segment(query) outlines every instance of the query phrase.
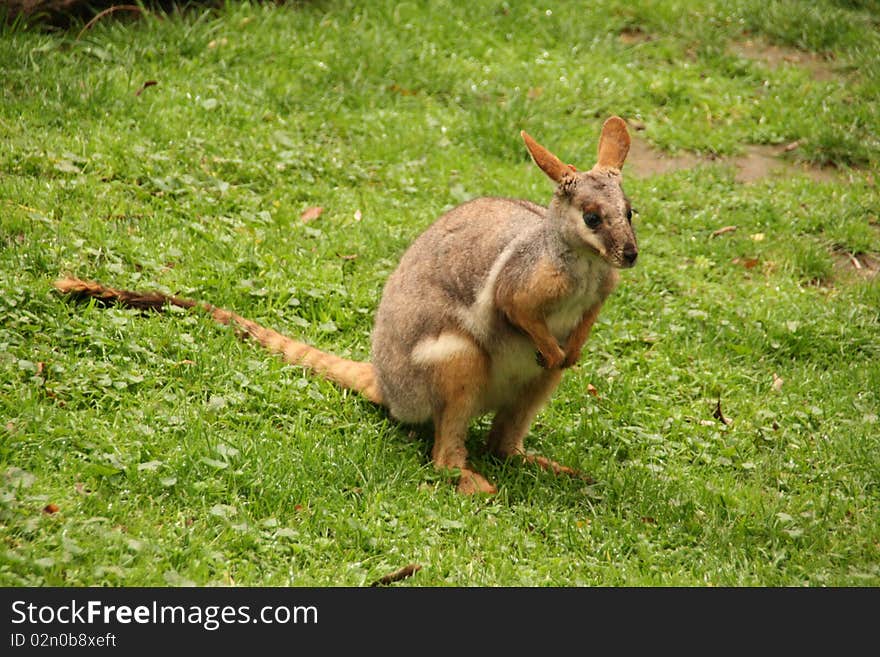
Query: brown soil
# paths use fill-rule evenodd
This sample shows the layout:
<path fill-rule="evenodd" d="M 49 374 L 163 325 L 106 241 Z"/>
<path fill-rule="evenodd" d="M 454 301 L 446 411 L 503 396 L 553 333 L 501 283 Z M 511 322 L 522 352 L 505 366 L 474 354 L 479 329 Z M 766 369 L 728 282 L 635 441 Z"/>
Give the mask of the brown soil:
<path fill-rule="evenodd" d="M 731 159 L 737 169 L 736 180 L 745 183 L 754 182 L 767 177 L 799 175 L 806 176 L 818 182 L 826 182 L 839 180 L 839 171 L 831 167 L 817 167 L 802 163 L 797 163 L 780 157 L 786 150 L 787 146 L 749 145 L 746 149 L 746 153 Z"/>
<path fill-rule="evenodd" d="M 625 167 L 626 172 L 633 174 L 639 177 L 648 177 L 682 169 L 692 168 L 707 163 L 708 160 L 692 153 L 684 152 L 674 155 L 663 153 L 653 148 L 644 140 L 634 137 L 633 136 Z"/>
<path fill-rule="evenodd" d="M 621 30 L 619 34 L 619 38 L 622 43 L 626 45 L 632 45 L 645 42 L 652 41 L 653 37 L 638 27 L 628 27 Z"/>
<path fill-rule="evenodd" d="M 806 69 L 816 81 L 829 81 L 837 78 L 837 73 L 829 62 L 817 54 L 769 44 L 760 40 L 747 39 L 732 43 L 729 47 L 730 52 L 745 58 L 763 63 L 771 69 L 775 69 L 786 64 L 793 65 Z"/>
<path fill-rule="evenodd" d="M 836 271 L 858 276 L 864 279 L 868 279 L 876 277 L 880 271 L 880 255 L 867 253 L 853 254 L 841 249 L 836 249 L 832 255 L 834 262 L 834 267 Z"/>
<path fill-rule="evenodd" d="M 647 177 L 699 166 L 724 165 L 733 165 L 736 169 L 736 181 L 744 183 L 752 183 L 769 177 L 803 175 L 820 182 L 836 180 L 840 179 L 839 172 L 832 168 L 819 168 L 793 162 L 781 157 L 788 150 L 792 150 L 791 146 L 748 145 L 743 155 L 729 157 L 718 157 L 702 156 L 688 152 L 683 152 L 673 155 L 660 152 L 641 139 L 633 138 L 629 154 L 627 158 L 626 171 L 638 177 Z"/>

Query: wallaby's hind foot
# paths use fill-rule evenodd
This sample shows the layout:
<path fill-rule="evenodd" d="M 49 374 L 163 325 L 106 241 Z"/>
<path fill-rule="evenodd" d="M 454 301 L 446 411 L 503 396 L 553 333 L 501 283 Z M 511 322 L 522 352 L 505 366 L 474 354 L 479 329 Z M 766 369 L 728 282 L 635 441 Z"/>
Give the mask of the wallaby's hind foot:
<path fill-rule="evenodd" d="M 469 467 L 467 459 L 466 439 L 470 420 L 474 415 L 488 378 L 488 359 L 485 353 L 472 342 L 431 365 L 434 394 L 436 405 L 434 412 L 434 443 L 432 451 L 432 460 L 437 469 L 457 469 L 460 473 L 457 489 L 462 494 L 484 493 L 493 494 L 498 491 L 489 481 Z"/>
<path fill-rule="evenodd" d="M 525 452 L 524 441 L 530 425 L 534 417 L 559 384 L 562 374 L 558 369 L 545 372 L 531 383 L 523 388 L 513 400 L 509 407 L 501 410 L 495 415 L 486 446 L 495 456 L 505 459 L 517 458 L 558 475 L 563 474 L 578 478 L 589 478 L 572 468 L 560 464 L 548 458 Z"/>
<path fill-rule="evenodd" d="M 573 468 L 561 464 L 546 457 L 534 454 L 525 453 L 519 455 L 519 458 L 528 463 L 536 465 L 542 469 L 553 473 L 557 475 L 565 475 L 582 480 L 590 484 L 594 483 L 594 480 L 589 476 Z"/>
<path fill-rule="evenodd" d="M 477 494 L 487 494 L 492 495 L 497 493 L 497 488 L 481 475 L 474 471 L 467 469 L 461 469 L 459 480 L 457 487 L 457 491 L 462 494 L 470 495 Z"/>
<path fill-rule="evenodd" d="M 559 384 L 562 374 L 559 369 L 546 371 L 519 390 L 506 406 L 496 413 L 487 441 L 488 450 L 497 457 L 506 458 L 525 454 L 524 440 L 533 419 Z"/>

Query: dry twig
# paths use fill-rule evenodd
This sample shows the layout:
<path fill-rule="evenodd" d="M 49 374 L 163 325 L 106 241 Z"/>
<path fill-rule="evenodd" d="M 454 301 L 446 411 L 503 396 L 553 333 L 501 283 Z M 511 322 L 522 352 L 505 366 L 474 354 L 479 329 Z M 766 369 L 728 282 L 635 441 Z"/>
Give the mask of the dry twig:
<path fill-rule="evenodd" d="M 105 16 L 118 11 L 128 11 L 132 12 L 143 13 L 143 9 L 139 6 L 127 4 L 128 5 L 114 5 L 96 14 L 82 29 L 76 37 L 76 42 L 80 39 L 84 33 L 90 29 L 96 22 Z"/>
<path fill-rule="evenodd" d="M 410 564 L 400 569 L 385 575 L 372 583 L 370 587 L 383 586 L 388 585 L 412 576 L 422 568 L 421 565 L 415 564 Z"/>

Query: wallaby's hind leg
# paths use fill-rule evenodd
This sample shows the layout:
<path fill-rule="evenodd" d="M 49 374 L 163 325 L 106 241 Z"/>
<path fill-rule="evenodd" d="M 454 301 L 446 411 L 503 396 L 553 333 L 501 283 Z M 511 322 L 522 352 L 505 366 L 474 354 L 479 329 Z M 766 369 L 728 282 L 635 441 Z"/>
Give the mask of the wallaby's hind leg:
<path fill-rule="evenodd" d="M 470 421 L 475 414 L 488 377 L 488 358 L 475 344 L 473 350 L 464 350 L 433 366 L 436 397 L 434 416 L 435 433 L 432 457 L 435 467 L 439 469 L 457 469 L 461 472 L 457 490 L 463 494 L 484 493 L 494 494 L 498 490 L 481 475 L 471 469 L 468 463 L 465 443 Z"/>
<path fill-rule="evenodd" d="M 502 458 L 519 457 L 544 469 L 559 474 L 563 473 L 574 476 L 580 476 L 576 470 L 560 464 L 545 457 L 526 453 L 524 446 L 524 439 L 535 416 L 559 384 L 561 377 L 561 370 L 556 369 L 543 372 L 540 376 L 521 390 L 514 400 L 496 414 L 487 441 L 489 451 Z"/>

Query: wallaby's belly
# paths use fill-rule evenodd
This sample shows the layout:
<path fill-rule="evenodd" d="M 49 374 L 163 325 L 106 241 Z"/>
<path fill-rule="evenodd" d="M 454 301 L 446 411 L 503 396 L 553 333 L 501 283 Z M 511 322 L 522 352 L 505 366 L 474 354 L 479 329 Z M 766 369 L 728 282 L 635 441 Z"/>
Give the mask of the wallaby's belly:
<path fill-rule="evenodd" d="M 498 410 L 514 403 L 525 386 L 541 375 L 542 369 L 537 362 L 534 344 L 525 336 L 514 335 L 501 342 L 491 353 L 491 362 L 488 384 L 481 411 L 486 412 Z"/>

